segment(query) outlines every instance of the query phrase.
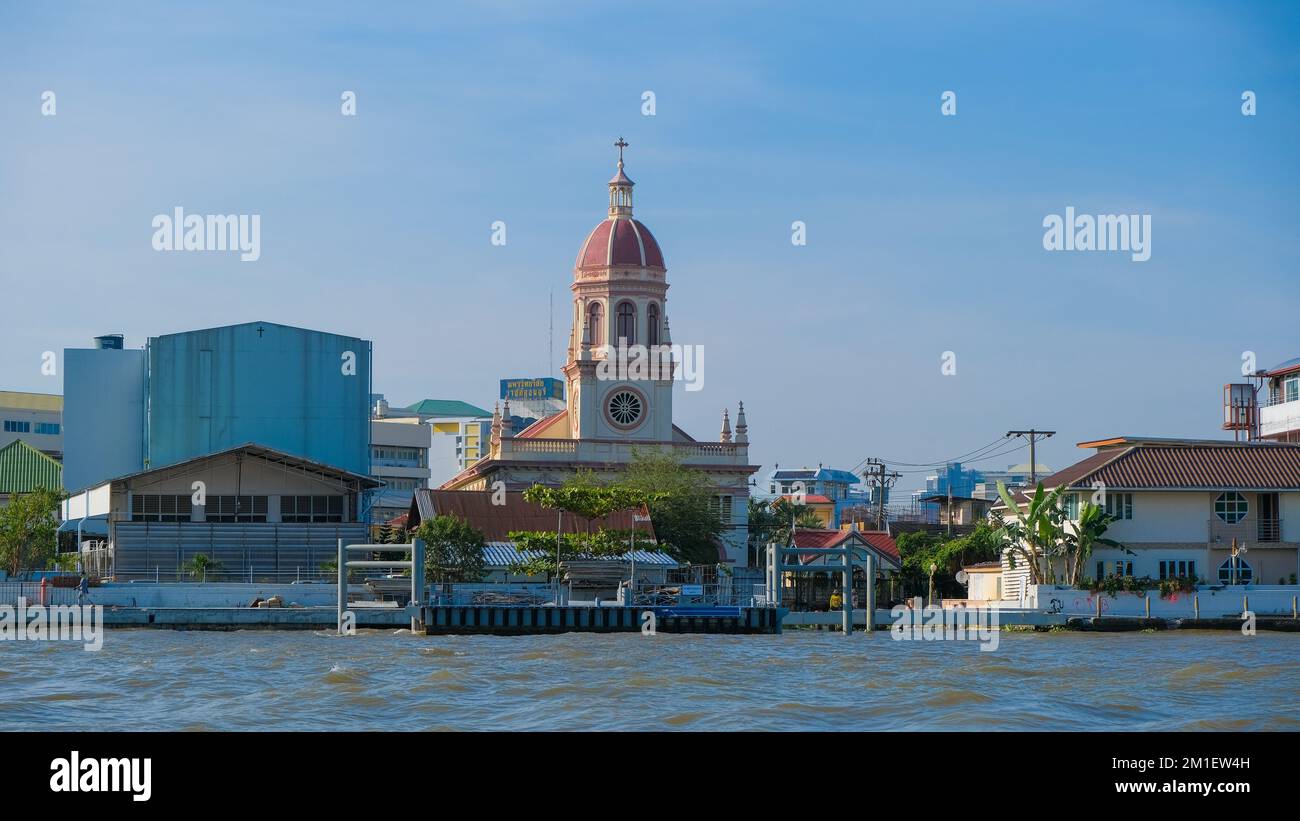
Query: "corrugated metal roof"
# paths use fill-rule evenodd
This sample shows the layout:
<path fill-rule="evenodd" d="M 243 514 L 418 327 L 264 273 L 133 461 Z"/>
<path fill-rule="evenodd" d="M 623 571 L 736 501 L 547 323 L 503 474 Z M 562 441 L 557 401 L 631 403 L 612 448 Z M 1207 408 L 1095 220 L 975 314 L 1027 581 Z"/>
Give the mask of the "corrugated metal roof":
<path fill-rule="evenodd" d="M 518 551 L 513 542 L 492 541 L 485 543 L 483 553 L 486 565 L 493 568 L 507 567 L 522 560 L 545 557 L 545 553 L 541 551 Z M 638 564 L 672 567 L 677 567 L 679 563 L 667 554 L 638 550 L 630 555 L 626 553 L 620 556 L 602 557 L 591 557 L 599 560 L 618 561 L 630 561 L 634 557 Z"/>
<path fill-rule="evenodd" d="M 0 450 L 0 494 L 29 493 L 40 487 L 52 490 L 62 490 L 62 465 L 58 462 L 21 440 L 15 440 Z"/>
<path fill-rule="evenodd" d="M 345 469 L 255 443 L 250 442 L 219 451 L 165 465 L 149 468 L 95 483 L 92 487 L 129 480 L 155 473 L 174 470 L 184 467 L 197 466 L 205 462 L 218 460 L 236 453 L 241 453 L 270 463 L 284 465 L 342 480 L 356 482 L 362 489 L 375 489 L 383 486 L 383 482 L 372 477 L 354 473 Z M 77 488 L 77 492 L 90 488 Z"/>

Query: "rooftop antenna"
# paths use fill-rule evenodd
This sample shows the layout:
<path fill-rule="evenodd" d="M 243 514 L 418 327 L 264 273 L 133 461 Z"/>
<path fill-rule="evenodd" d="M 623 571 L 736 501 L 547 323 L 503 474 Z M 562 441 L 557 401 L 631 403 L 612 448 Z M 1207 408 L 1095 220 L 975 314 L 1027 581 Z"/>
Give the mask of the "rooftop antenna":
<path fill-rule="evenodd" d="M 554 289 L 552 283 L 548 300 L 548 312 L 549 316 L 548 325 L 548 363 L 547 372 L 548 376 L 553 376 L 553 362 L 554 358 L 553 353 L 554 321 L 553 304 L 553 293 Z"/>

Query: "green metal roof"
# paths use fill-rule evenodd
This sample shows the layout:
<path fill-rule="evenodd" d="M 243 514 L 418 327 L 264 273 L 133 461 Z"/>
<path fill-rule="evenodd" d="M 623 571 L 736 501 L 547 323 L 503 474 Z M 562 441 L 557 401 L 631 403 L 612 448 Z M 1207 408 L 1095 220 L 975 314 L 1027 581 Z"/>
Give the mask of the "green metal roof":
<path fill-rule="evenodd" d="M 62 464 L 21 440 L 16 440 L 0 449 L 0 494 L 30 493 L 39 487 L 55 490 L 62 490 Z"/>
<path fill-rule="evenodd" d="M 428 416 L 447 417 L 492 417 L 491 412 L 465 402 L 457 400 L 425 399 L 403 409 L 410 412 Z"/>

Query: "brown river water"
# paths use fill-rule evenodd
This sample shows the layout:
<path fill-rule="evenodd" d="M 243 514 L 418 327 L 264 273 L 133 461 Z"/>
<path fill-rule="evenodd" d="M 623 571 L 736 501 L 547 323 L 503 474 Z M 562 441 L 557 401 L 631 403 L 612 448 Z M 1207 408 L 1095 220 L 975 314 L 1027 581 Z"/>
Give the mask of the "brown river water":
<path fill-rule="evenodd" d="M 1126 633 L 1001 633 L 998 649 L 983 653 L 975 641 L 893 641 L 887 633 L 846 638 L 836 633 L 791 630 L 780 636 L 588 634 L 524 637 L 423 637 L 403 631 L 363 631 L 349 638 L 325 632 L 109 630 L 98 653 L 71 642 L 0 642 L 0 728 L 7 730 L 923 730 L 1300 730 L 1300 635 L 1262 632 L 1252 638 L 1229 632 Z"/>

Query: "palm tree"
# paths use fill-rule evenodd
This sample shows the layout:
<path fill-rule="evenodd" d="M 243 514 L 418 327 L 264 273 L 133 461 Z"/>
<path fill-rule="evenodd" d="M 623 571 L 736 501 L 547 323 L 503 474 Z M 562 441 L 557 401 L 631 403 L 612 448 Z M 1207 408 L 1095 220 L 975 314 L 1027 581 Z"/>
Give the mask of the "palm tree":
<path fill-rule="evenodd" d="M 998 482 L 998 492 L 1007 509 L 1002 530 L 1002 535 L 1011 553 L 1024 559 L 1029 568 L 1032 584 L 1055 583 L 1053 559 L 1061 549 L 1063 513 L 1060 507 L 1060 500 L 1066 489 L 1064 485 L 1047 492 L 1040 481 L 1037 486 L 1034 495 L 1023 508 L 1018 504 L 1003 483 Z"/>
<path fill-rule="evenodd" d="M 197 578 L 206 580 L 206 573 L 210 571 L 215 572 L 222 569 L 223 564 L 207 555 L 202 553 L 196 553 L 184 566 L 191 578 Z"/>
<path fill-rule="evenodd" d="M 784 498 L 773 501 L 770 508 L 775 521 L 770 537 L 770 541 L 787 545 L 792 543 L 794 529 L 819 529 L 825 526 L 810 506 Z"/>

